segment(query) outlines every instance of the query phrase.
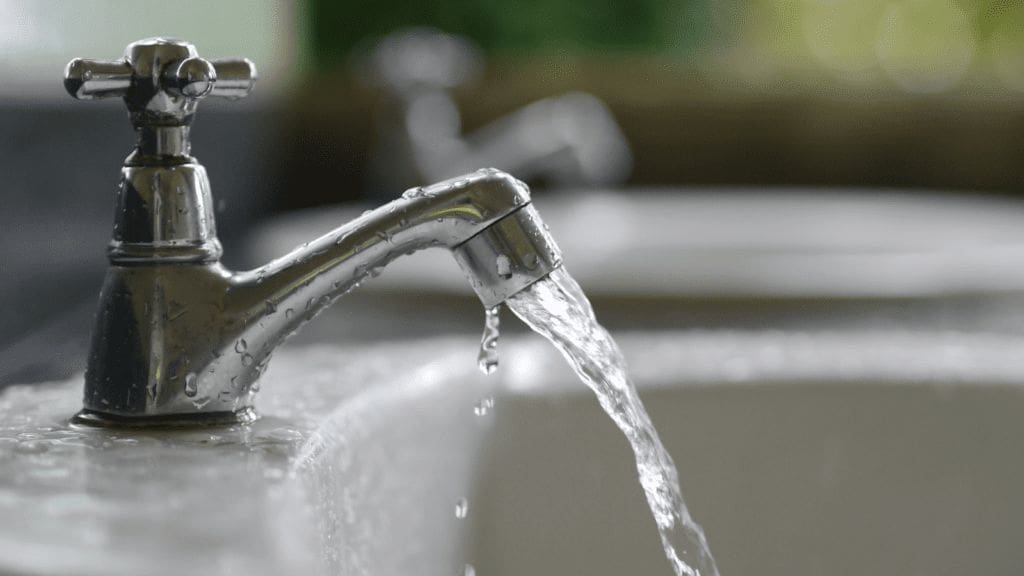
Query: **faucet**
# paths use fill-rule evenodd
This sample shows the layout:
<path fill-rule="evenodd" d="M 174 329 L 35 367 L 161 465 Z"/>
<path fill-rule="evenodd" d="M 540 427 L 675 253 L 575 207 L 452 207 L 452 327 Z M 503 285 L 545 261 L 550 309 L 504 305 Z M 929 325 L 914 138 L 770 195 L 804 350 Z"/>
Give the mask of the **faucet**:
<path fill-rule="evenodd" d="M 275 349 L 301 326 L 394 259 L 432 246 L 450 249 L 485 307 L 492 308 L 561 266 L 561 254 L 531 203 L 528 187 L 506 173 L 488 168 L 429 186 L 410 189 L 400 197 L 259 268 L 244 272 L 230 272 L 219 261 L 222 249 L 216 235 L 209 180 L 204 169 L 190 153 L 189 129 L 199 101 L 208 96 L 239 98 L 250 93 L 256 78 L 255 66 L 246 59 L 209 61 L 199 57 L 193 44 L 180 40 L 152 38 L 130 43 L 123 58 L 114 62 L 73 59 L 65 69 L 64 86 L 77 100 L 122 96 L 137 136 L 136 146 L 122 167 L 106 276 L 100 296 L 85 378 L 83 409 L 74 418 L 79 423 L 120 426 L 186 426 L 252 422 L 257 416 L 253 403 L 260 379 Z"/>
<path fill-rule="evenodd" d="M 590 94 L 576 92 L 537 101 L 471 133 L 462 133 L 461 117 L 451 90 L 470 82 L 484 66 L 480 51 L 469 40 L 430 28 L 418 27 L 397 31 L 383 38 L 361 61 L 362 75 L 383 92 L 376 116 L 376 134 L 370 159 L 371 190 L 379 195 L 458 174 L 482 165 L 494 165 L 528 179 L 538 177 L 555 186 L 614 185 L 622 183 L 628 176 L 633 162 L 625 137 L 605 104 Z"/>

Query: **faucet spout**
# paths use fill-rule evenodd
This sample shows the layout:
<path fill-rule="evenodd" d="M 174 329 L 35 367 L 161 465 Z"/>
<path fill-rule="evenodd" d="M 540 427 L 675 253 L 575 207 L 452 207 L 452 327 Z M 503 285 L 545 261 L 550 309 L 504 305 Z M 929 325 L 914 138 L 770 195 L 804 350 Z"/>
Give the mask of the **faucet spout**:
<path fill-rule="evenodd" d="M 531 204 L 527 186 L 504 172 L 486 169 L 426 187 L 410 189 L 402 196 L 257 269 L 232 274 L 215 261 L 173 266 L 152 264 L 112 267 L 105 285 L 86 381 L 85 408 L 78 418 L 89 422 L 141 424 L 210 421 L 245 422 L 255 417 L 253 402 L 259 379 L 278 345 L 321 311 L 400 256 L 431 247 L 450 248 L 485 307 L 493 307 L 561 266 L 561 254 Z"/>

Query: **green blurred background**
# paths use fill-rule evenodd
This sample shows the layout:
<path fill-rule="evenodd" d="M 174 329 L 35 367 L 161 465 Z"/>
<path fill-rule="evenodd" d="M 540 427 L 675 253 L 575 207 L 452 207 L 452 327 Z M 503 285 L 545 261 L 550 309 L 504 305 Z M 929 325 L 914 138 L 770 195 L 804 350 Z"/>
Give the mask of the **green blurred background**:
<path fill-rule="evenodd" d="M 656 0 L 597 2 L 582 0 L 481 1 L 389 0 L 358 5 L 318 0 L 299 5 L 303 87 L 296 95 L 290 141 L 299 152 L 284 173 L 290 181 L 304 181 L 311 192 L 290 200 L 292 207 L 329 201 L 315 190 L 315 182 L 325 178 L 359 187 L 375 95 L 352 80 L 352 56 L 384 34 L 407 25 L 424 25 L 467 36 L 486 51 L 488 68 L 483 80 L 458 92 L 466 126 L 469 130 L 536 99 L 573 90 L 591 91 L 609 104 L 633 147 L 636 165 L 630 185 L 657 186 L 677 184 L 843 186 L 955 189 L 1016 194 L 1024 175 L 1021 144 L 1024 124 L 1024 2 L 929 0 Z"/>

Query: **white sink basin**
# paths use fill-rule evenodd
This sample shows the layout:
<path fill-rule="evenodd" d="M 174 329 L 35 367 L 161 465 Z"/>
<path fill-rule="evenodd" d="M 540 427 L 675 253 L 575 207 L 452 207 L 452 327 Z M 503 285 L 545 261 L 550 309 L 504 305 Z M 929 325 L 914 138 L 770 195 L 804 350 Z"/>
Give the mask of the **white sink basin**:
<path fill-rule="evenodd" d="M 624 338 L 624 347 L 653 420 L 679 469 L 683 491 L 695 519 L 703 525 L 722 574 L 796 575 L 1017 574 L 1024 561 L 1018 538 L 1024 528 L 1024 452 L 1020 440 L 1024 434 L 1024 363 L 1020 359 L 1021 342 L 1001 338 L 872 333 L 851 334 L 709 333 Z M 570 574 L 669 574 L 637 480 L 627 444 L 593 400 L 554 359 L 534 349 L 528 356 L 550 358 L 538 364 L 516 357 L 506 364 L 528 367 L 507 377 L 512 393 L 497 400 L 495 439 L 479 490 L 473 561 L 481 575 Z"/>
<path fill-rule="evenodd" d="M 539 337 L 502 342 L 502 368 L 491 378 L 475 372 L 476 341 L 466 338 L 354 347 L 284 348 L 272 362 L 258 403 L 265 417 L 254 426 L 212 431 L 131 433 L 69 428 L 64 420 L 78 408 L 79 381 L 7 390 L 0 398 L 0 574 L 295 574 L 452 575 L 471 563 L 479 575 L 670 574 L 640 491 L 628 446 L 591 396 Z M 980 335 L 888 332 L 687 332 L 625 335 L 621 341 L 651 415 L 674 459 L 693 515 L 704 527 L 723 574 L 799 575 L 1016 574 L 1024 559 L 1018 540 L 1024 525 L 1024 417 L 1024 340 Z M 473 413 L 479 399 L 496 394 L 494 409 L 482 416 Z M 464 520 L 454 514 L 459 498 L 469 499 Z"/>
<path fill-rule="evenodd" d="M 454 522 L 442 530 L 456 499 L 469 491 L 479 445 L 486 439 L 487 421 L 474 416 L 470 407 L 489 391 L 475 367 L 474 345 L 463 341 L 347 349 L 328 347 L 282 350 L 265 376 L 259 405 L 264 417 L 254 425 L 186 432 L 131 432 L 68 426 L 67 419 L 80 407 L 81 381 L 9 388 L 0 395 L 0 574 L 149 575 L 411 574 L 420 565 L 437 567 L 463 560 Z"/>

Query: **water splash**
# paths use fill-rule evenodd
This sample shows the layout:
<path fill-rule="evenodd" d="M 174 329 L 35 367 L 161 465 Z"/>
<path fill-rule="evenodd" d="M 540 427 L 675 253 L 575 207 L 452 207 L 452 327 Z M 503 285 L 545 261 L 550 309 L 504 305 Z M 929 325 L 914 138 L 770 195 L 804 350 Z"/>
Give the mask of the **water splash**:
<path fill-rule="evenodd" d="M 486 310 L 485 325 L 481 340 L 480 350 L 478 357 L 478 365 L 481 371 L 485 374 L 491 374 L 497 369 L 499 361 L 497 346 L 500 334 L 499 330 L 500 326 L 500 305 Z"/>
<path fill-rule="evenodd" d="M 633 450 L 640 481 L 659 532 L 665 553 L 677 576 L 718 576 L 718 571 L 702 530 L 691 518 L 682 498 L 675 465 L 662 444 L 628 374 L 624 359 L 614 340 L 597 321 L 589 302 L 577 284 L 562 267 L 505 302 L 532 329 L 545 337 L 557 347 L 581 379 L 595 392 L 602 407 L 625 435 Z"/>

